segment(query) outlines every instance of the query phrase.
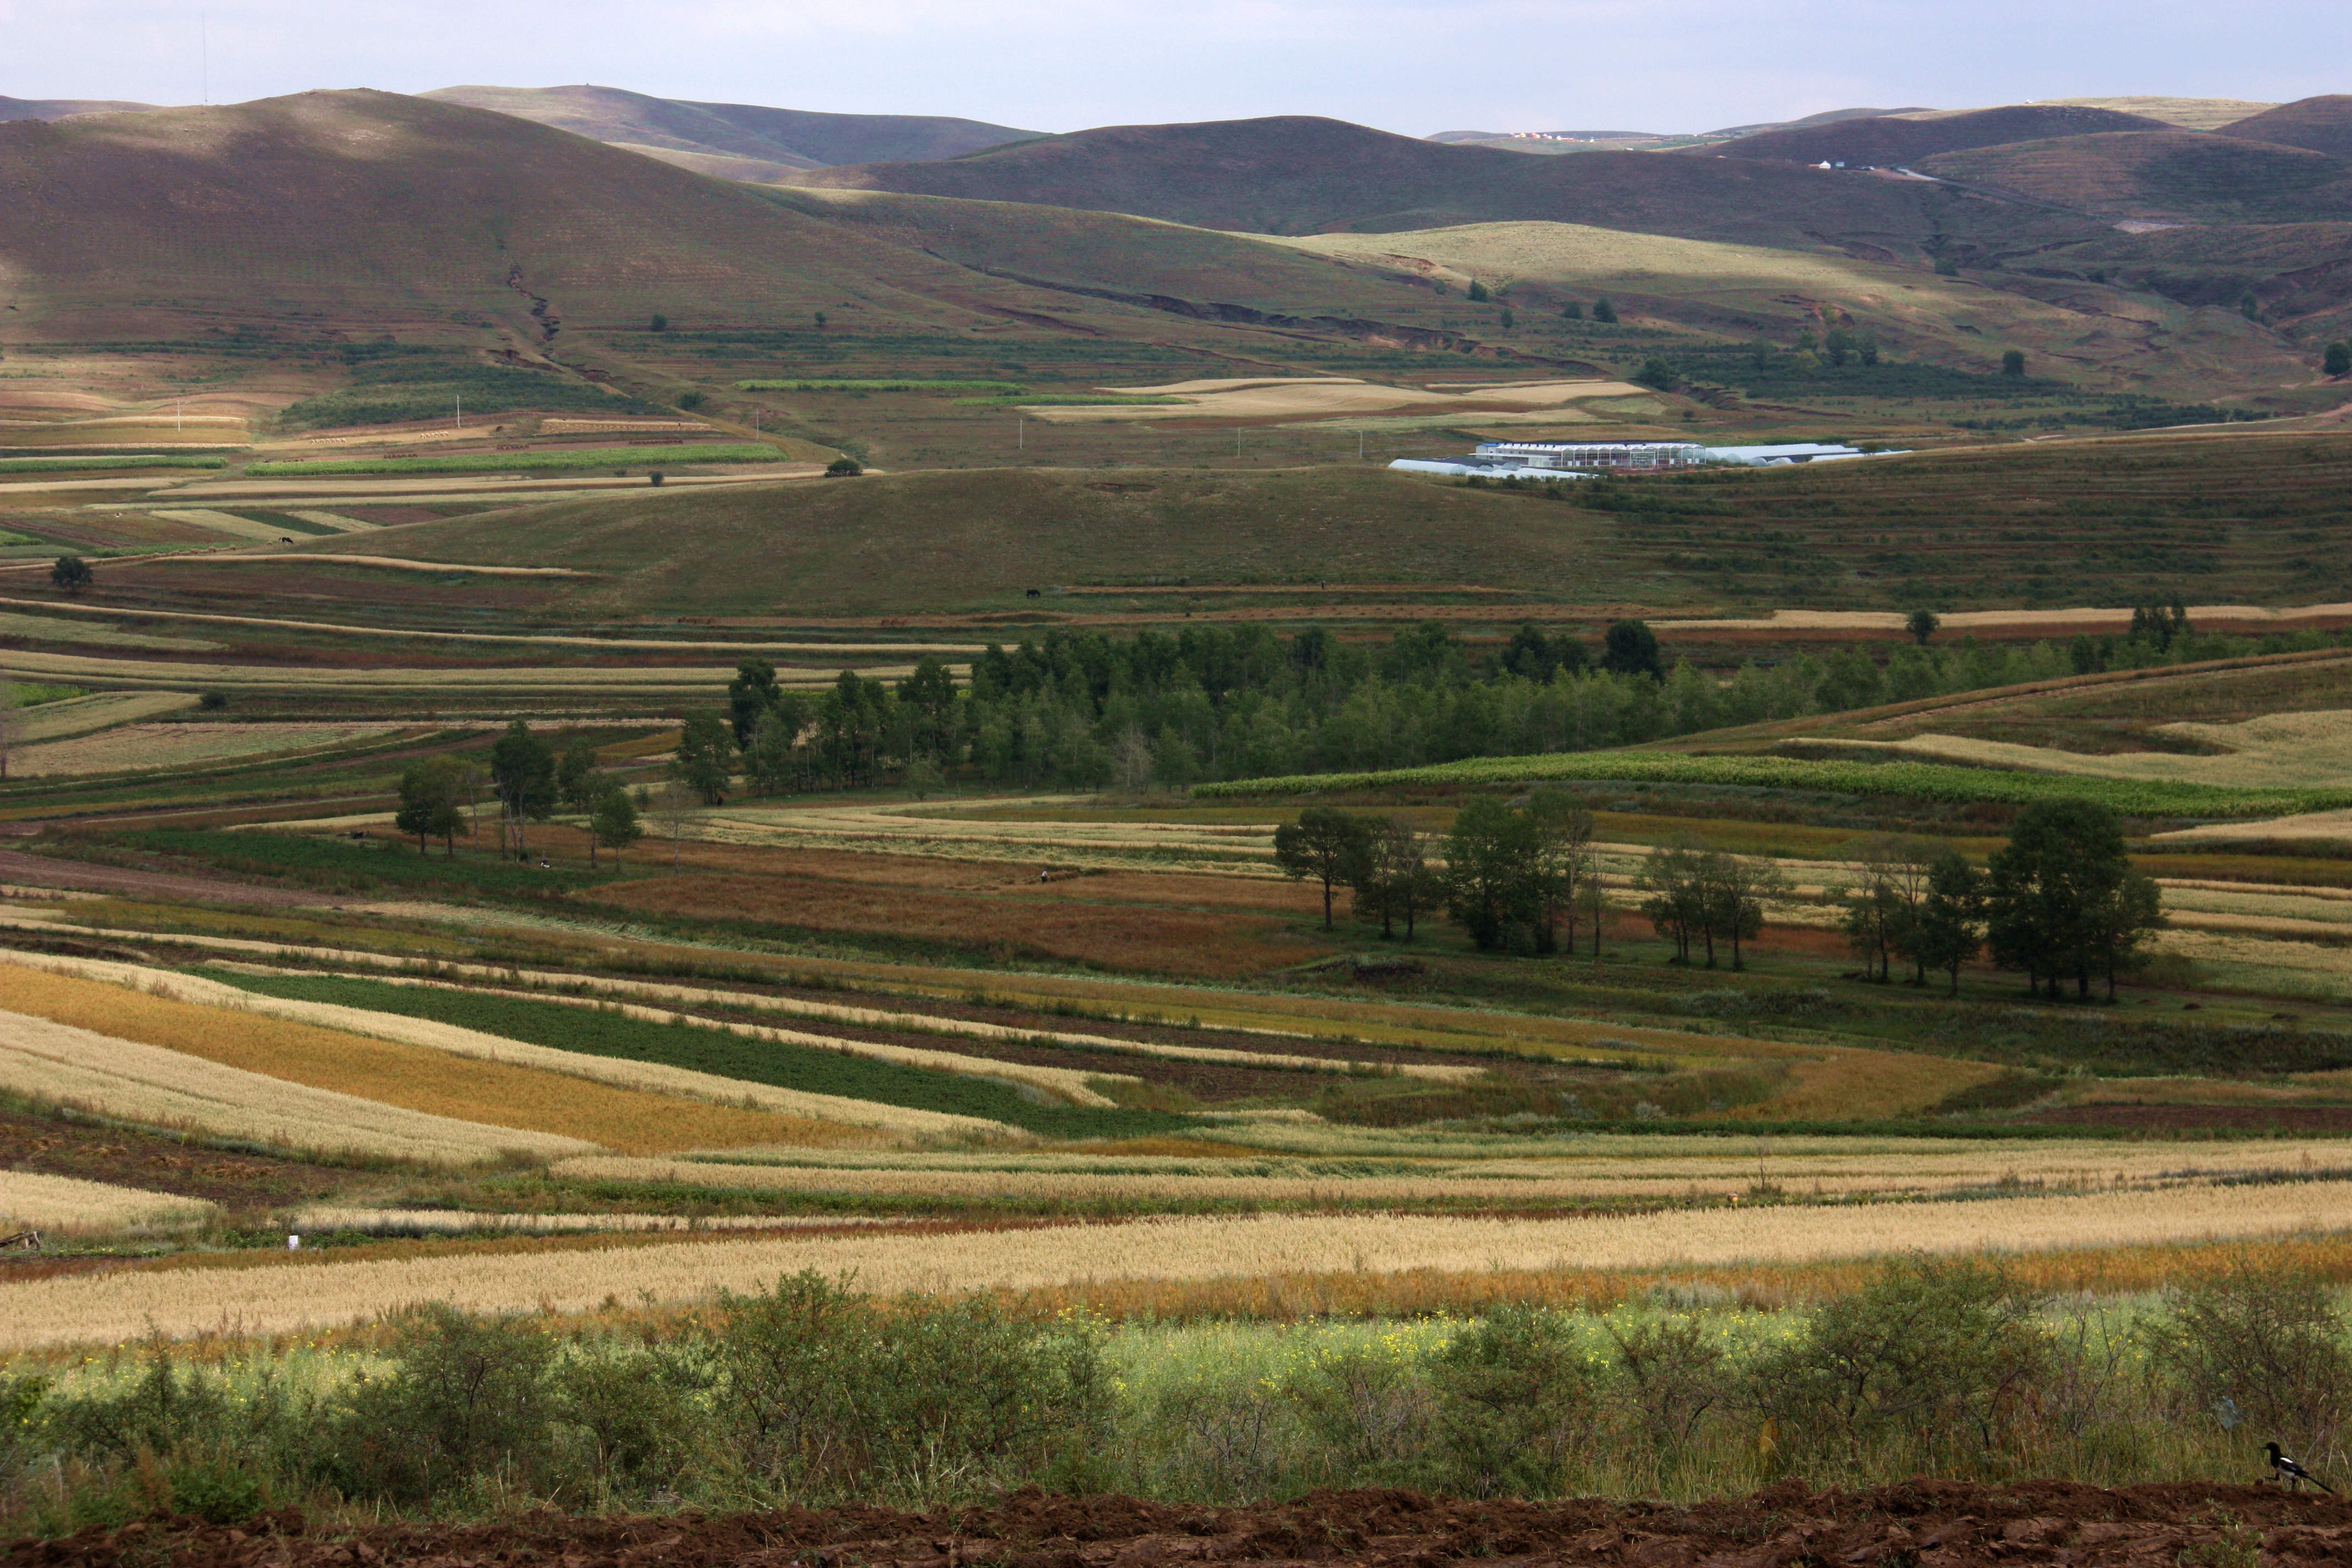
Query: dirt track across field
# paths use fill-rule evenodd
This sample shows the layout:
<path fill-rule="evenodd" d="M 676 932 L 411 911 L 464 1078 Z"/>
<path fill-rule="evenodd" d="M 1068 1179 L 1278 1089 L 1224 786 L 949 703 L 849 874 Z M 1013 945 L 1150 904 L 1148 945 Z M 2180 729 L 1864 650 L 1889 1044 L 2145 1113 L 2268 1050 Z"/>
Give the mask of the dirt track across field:
<path fill-rule="evenodd" d="M 1024 1489 L 993 1507 L 913 1515 L 866 1506 L 735 1515 L 573 1520 L 546 1512 L 481 1527 L 373 1526 L 341 1538 L 310 1534 L 293 1510 L 231 1529 L 174 1519 L 0 1548 L 0 1568 L 112 1568 L 167 1563 L 173 1568 L 383 1568 L 412 1563 L 450 1568 L 561 1564 L 562 1568 L 1154 1568 L 1181 1563 L 1318 1564 L 1415 1568 L 1478 1558 L 1483 1568 L 1591 1563 L 1764 1568 L 1842 1564 L 1946 1568 L 1996 1563 L 2170 1568 L 2179 1562 L 2249 1563 L 2254 1538 L 2265 1566 L 2341 1563 L 2352 1558 L 2352 1503 L 2258 1486 L 2155 1485 L 2110 1489 L 2055 1481 L 1997 1488 L 1926 1479 L 1873 1490 L 1817 1492 L 1791 1479 L 1744 1499 L 1682 1505 L 1591 1499 L 1556 1504 L 1446 1501 L 1397 1489 L 1314 1493 L 1296 1502 L 1227 1509 L 1150 1503 L 1123 1497 L 1065 1498 Z"/>

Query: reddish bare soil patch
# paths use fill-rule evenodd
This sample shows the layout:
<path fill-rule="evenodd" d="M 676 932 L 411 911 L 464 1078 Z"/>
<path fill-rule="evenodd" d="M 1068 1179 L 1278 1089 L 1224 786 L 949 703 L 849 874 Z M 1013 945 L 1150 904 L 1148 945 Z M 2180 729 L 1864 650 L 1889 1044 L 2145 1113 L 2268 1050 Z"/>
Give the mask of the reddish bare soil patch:
<path fill-rule="evenodd" d="M 927 941 L 1015 956 L 1036 955 L 1139 971 L 1213 977 L 1237 976 L 1303 962 L 1322 951 L 1288 934 L 1286 922 L 1270 917 L 1064 901 L 1043 904 L 1004 899 L 1001 894 L 863 886 L 793 877 L 707 876 L 613 884 L 575 897 L 642 912 Z"/>
<path fill-rule="evenodd" d="M 297 1161 L 204 1149 L 167 1136 L 68 1121 L 0 1109 L 0 1169 L 110 1183 L 217 1202 L 232 1209 L 272 1206 L 324 1196 L 351 1183 L 353 1173 Z M 15 1277 L 0 1266 L 0 1280 Z"/>
<path fill-rule="evenodd" d="M 1748 1564 L 1913 1563 L 1930 1568 L 1995 1562 L 2169 1568 L 2193 1547 L 2215 1552 L 2188 1560 L 2225 1561 L 2232 1529 L 2259 1530 L 2265 1564 L 2341 1563 L 2352 1550 L 2352 1506 L 2339 1500 L 2251 1486 L 2188 1484 L 2108 1489 L 2053 1481 L 1998 1488 L 1929 1479 L 1854 1492 L 1819 1492 L 1790 1479 L 1746 1498 L 1691 1505 L 1588 1498 L 1553 1504 L 1453 1501 L 1401 1490 L 1318 1491 L 1295 1502 L 1232 1509 L 1156 1503 L 1121 1497 L 1061 1498 L 1025 1489 L 993 1507 L 908 1514 L 869 1506 L 717 1516 L 571 1519 L 551 1513 L 470 1527 L 376 1525 L 337 1538 L 310 1535 L 293 1510 L 229 1529 L 177 1518 L 10 1547 L 0 1558 L 6 1568 L 109 1568 L 168 1561 L 176 1568 L 320 1568 L 430 1563 L 436 1568 L 561 1563 L 566 1568 L 783 1568 L 943 1567 L 973 1561 L 1030 1568 L 1219 1563 L 1358 1564 L 1403 1568 L 1475 1559 L 1516 1568 L 1538 1563 Z"/>
<path fill-rule="evenodd" d="M 331 906 L 338 901 L 325 895 L 225 879 L 144 870 L 79 861 L 64 860 L 12 850 L 0 850 L 0 881 L 21 885 L 153 898 L 277 907 Z"/>

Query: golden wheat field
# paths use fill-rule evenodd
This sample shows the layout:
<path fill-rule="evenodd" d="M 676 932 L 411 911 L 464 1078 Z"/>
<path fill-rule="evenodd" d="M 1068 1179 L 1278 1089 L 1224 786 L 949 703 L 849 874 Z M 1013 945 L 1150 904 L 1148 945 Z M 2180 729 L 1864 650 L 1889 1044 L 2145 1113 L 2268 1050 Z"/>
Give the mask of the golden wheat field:
<path fill-rule="evenodd" d="M 627 1089 L 544 1069 L 459 1057 L 444 1050 L 339 1032 L 243 1010 L 204 1006 L 114 985 L 9 964 L 0 965 L 0 1008 L 283 1081 L 443 1118 L 639 1153 L 791 1141 L 805 1125 L 802 1119 Z"/>
<path fill-rule="evenodd" d="M 187 768 L 222 760 L 288 755 L 360 744 L 401 734 L 405 727 L 392 723 L 272 723 L 168 724 L 128 723 L 93 734 L 23 747 L 10 758 L 10 774 L 28 777 Z"/>
<path fill-rule="evenodd" d="M 1833 1260 L 1900 1253 L 1997 1253 L 2304 1235 L 2352 1226 L 2352 1183 L 2317 1181 L 2254 1187 L 1815 1207 L 1755 1207 L 1546 1221 L 1385 1215 L 1167 1219 L 1000 1231 L 679 1242 L 586 1249 L 337 1262 L 326 1255 L 267 1267 L 72 1276 L 0 1286 L 0 1348 L 25 1349 L 217 1331 L 272 1332 L 347 1322 L 404 1302 L 433 1299 L 469 1311 L 584 1311 L 616 1298 L 692 1302 L 806 1269 L 852 1276 L 872 1292 L 1014 1289 L 1123 1279 L 1188 1280 L 1314 1271 L 1582 1270 Z"/>
<path fill-rule="evenodd" d="M 2036 746 L 1929 732 L 1894 742 L 1844 741 L 1834 743 L 1839 750 L 1964 764 L 2123 780 L 2178 782 L 2237 788 L 2337 785 L 2352 768 L 2352 710 L 2268 713 L 2239 723 L 2176 722 L 2158 727 L 2162 733 L 2222 749 L 2221 755 L 2146 751 L 2088 754 Z"/>
<path fill-rule="evenodd" d="M 43 704 L 28 710 L 19 710 L 8 715 L 9 737 L 16 745 L 24 746 L 91 732 L 196 706 L 197 697 L 181 692 L 121 691 L 95 694 Z"/>
<path fill-rule="evenodd" d="M 0 1171 L 0 1234 L 26 1229 L 47 1231 L 114 1231 L 143 1226 L 195 1223 L 214 1212 L 216 1206 L 207 1201 L 66 1177 L 17 1171 Z"/>
<path fill-rule="evenodd" d="M 126 987 L 236 1014 L 286 1020 L 480 1061 L 582 1079 L 623 1089 L 736 1108 L 748 1106 L 799 1123 L 785 1141 L 796 1143 L 835 1145 L 865 1142 L 860 1128 L 924 1135 L 1013 1135 L 1015 1130 L 988 1120 L 908 1109 L 842 1097 L 787 1089 L 673 1067 L 561 1050 L 430 1020 L 334 1005 L 259 995 L 218 982 L 125 963 L 0 952 L 0 973 L 10 964 Z M 666 1018 L 671 1015 L 639 1008 L 641 1016 Z M 804 1041 L 832 1045 L 831 1037 L 808 1036 Z"/>
<path fill-rule="evenodd" d="M 131 1123 L 245 1142 L 299 1153 L 357 1154 L 440 1166 L 472 1166 L 521 1158 L 542 1161 L 596 1151 L 579 1138 L 494 1126 L 421 1112 L 218 1064 L 197 1057 L 24 1014 L 0 1011 L 0 1090 L 39 1103 L 56 1104 Z"/>
<path fill-rule="evenodd" d="M 1268 1149 L 1261 1159 L 1131 1154 L 911 1154 L 813 1158 L 803 1150 L 735 1151 L 732 1158 L 677 1159 L 585 1156 L 560 1163 L 554 1173 L 585 1179 L 693 1185 L 773 1193 L 866 1193 L 905 1197 L 1325 1201 L 1366 1204 L 1465 1200 L 1503 1203 L 1622 1197 L 1726 1198 L 1774 1189 L 1800 1197 L 1930 1194 L 1957 1190 L 2095 1189 L 2202 1183 L 2336 1167 L 2341 1147 L 2323 1142 L 2240 1143 L 2186 1152 L 2177 1146 L 2031 1142 L 1962 1148 L 1921 1139 L 1865 1153 L 1830 1142 L 1804 1152 L 1779 1152 L 1736 1140 L 1659 1139 L 1594 1156 L 1554 1154 L 1563 1141 L 1547 1138 L 1473 1149 L 1458 1137 L 1451 1152 L 1409 1153 L 1410 1143 L 1374 1154 L 1374 1135 L 1310 1126 L 1332 1143 L 1312 1153 Z M 1248 1145 L 1260 1129 L 1221 1129 L 1219 1142 Z"/>

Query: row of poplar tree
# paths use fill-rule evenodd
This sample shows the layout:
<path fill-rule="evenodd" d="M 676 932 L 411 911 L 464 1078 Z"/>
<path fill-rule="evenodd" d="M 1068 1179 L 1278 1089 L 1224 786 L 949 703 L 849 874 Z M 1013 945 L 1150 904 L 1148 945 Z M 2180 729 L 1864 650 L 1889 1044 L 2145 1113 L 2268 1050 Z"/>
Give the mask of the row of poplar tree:
<path fill-rule="evenodd" d="M 1055 629 L 1037 642 L 986 649 L 962 689 L 941 660 L 928 656 L 893 687 L 847 672 L 820 690 L 783 688 L 768 660 L 745 658 L 730 686 L 725 715 L 694 731 L 696 765 L 706 783 L 736 772 L 755 795 L 862 787 L 896 776 L 918 784 L 965 771 L 1004 786 L 1143 789 L 1223 779 L 1420 765 L 1469 758 L 1595 750 L 1734 725 L 2074 675 L 2083 669 L 2182 657 L 2189 649 L 2171 625 L 2084 647 L 1901 644 L 1881 663 L 1863 646 L 1740 668 L 1727 680 L 1685 660 L 1667 666 L 1652 629 L 1636 620 L 1612 626 L 1599 647 L 1526 624 L 1501 644 L 1474 648 L 1434 622 L 1402 630 L 1383 643 L 1344 643 L 1318 627 L 1284 638 L 1263 627 L 1203 627 L 1118 638 Z"/>
<path fill-rule="evenodd" d="M 1563 791 L 1540 789 L 1515 806 L 1491 795 L 1468 801 L 1442 839 L 1433 841 L 1402 818 L 1359 816 L 1336 807 L 1310 806 L 1275 833 L 1276 863 L 1290 877 L 1321 884 L 1326 929 L 1333 925 L 1335 891 L 1350 889 L 1355 917 L 1411 939 L 1420 917 L 1444 910 L 1481 949 L 1547 953 L 1578 951 L 1580 930 L 1598 958 L 1608 915 L 1615 907 L 1635 910 L 1676 948 L 1674 963 L 1744 967 L 1744 947 L 1762 931 L 1768 900 L 1792 892 L 1776 862 L 1682 844 L 1653 848 L 1631 878 L 1629 903 L 1604 885 L 1593 815 Z M 2112 997 L 2116 977 L 2142 962 L 2146 939 L 2164 923 L 2158 884 L 2130 863 L 2120 822 L 2108 808 L 2084 801 L 2031 805 L 2018 816 L 2010 841 L 1979 870 L 1956 848 L 1918 840 L 1880 839 L 1867 844 L 1843 885 L 1825 890 L 1843 909 L 1843 931 L 1871 979 L 1890 980 L 1899 961 L 1917 985 L 1940 973 L 1957 995 L 1960 970 L 1983 953 L 2054 997 L 2068 979 L 2084 997 L 2099 976 Z"/>

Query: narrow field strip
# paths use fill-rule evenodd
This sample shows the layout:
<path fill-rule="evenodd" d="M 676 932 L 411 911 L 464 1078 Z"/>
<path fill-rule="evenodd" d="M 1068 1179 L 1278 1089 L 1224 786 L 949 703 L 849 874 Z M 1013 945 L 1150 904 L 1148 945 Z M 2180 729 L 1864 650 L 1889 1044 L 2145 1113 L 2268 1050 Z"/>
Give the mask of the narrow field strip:
<path fill-rule="evenodd" d="M 984 651 L 984 645 L 967 643 L 822 643 L 605 638 L 570 636 L 434 631 L 402 628 L 395 632 L 380 627 L 270 617 L 255 617 L 117 606 L 101 608 L 0 596 L 0 605 L 41 610 L 45 613 L 167 620 L 319 632 L 377 637 L 610 649 L 687 652 L 762 652 L 773 655 L 810 655 L 832 659 L 930 654 L 973 657 Z"/>
<path fill-rule="evenodd" d="M 197 526 L 220 533 L 261 542 L 278 542 L 288 531 L 278 526 L 247 519 L 224 511 L 207 509 L 153 510 L 151 515 L 163 520 Z"/>
<path fill-rule="evenodd" d="M 415 693 L 441 689 L 549 693 L 624 691 L 640 693 L 720 693 L 735 672 L 732 667 L 663 666 L 580 668 L 506 667 L 459 668 L 341 668 L 167 662 L 0 649 L 0 669 L 11 675 L 87 683 L 313 691 L 342 690 Z M 814 689 L 833 686 L 837 675 L 798 670 L 780 675 L 780 685 Z M 867 679 L 896 679 L 912 674 L 912 664 L 852 667 Z"/>
<path fill-rule="evenodd" d="M 787 1194 L 850 1193 L 906 1196 L 1087 1199 L 1255 1199 L 1289 1202 L 1405 1203 L 1458 1200 L 1495 1203 L 1634 1197 L 1738 1200 L 1763 1182 L 1796 1196 L 1906 1195 L 2039 1185 L 2063 1189 L 2138 1188 L 2261 1178 L 2284 1172 L 2352 1172 L 2352 1150 L 2323 1143 L 2245 1145 L 2220 1154 L 2184 1155 L 2178 1146 L 2058 1145 L 1953 1150 L 1930 1144 L 1897 1154 L 1818 1153 L 1762 1161 L 1734 1139 L 1720 1139 L 1706 1152 L 1685 1147 L 1604 1157 L 1386 1159 L 1268 1152 L 1265 1158 L 1091 1156 L 829 1158 L 781 1150 L 755 1163 L 752 1151 L 673 1159 L 584 1156 L 554 1166 L 552 1173 L 572 1179 Z"/>
<path fill-rule="evenodd" d="M 47 1231 L 114 1231 L 136 1226 L 195 1223 L 216 1211 L 215 1204 L 204 1200 L 72 1178 L 0 1169 L 0 1235 L 27 1228 Z"/>
<path fill-rule="evenodd" d="M 583 1147 L 646 1153 L 692 1148 L 791 1141 L 806 1124 L 799 1119 L 626 1089 L 544 1069 L 458 1057 L 447 1051 L 343 1033 L 246 1011 L 209 1007 L 12 963 L 0 965 L 0 1008 L 181 1054 L 189 1058 L 424 1114 L 553 1138 Z"/>
<path fill-rule="evenodd" d="M 132 1123 L 249 1142 L 298 1154 L 362 1155 L 457 1168 L 522 1160 L 537 1163 L 595 1151 L 583 1139 L 494 1126 L 422 1112 L 222 1065 L 189 1054 L 0 1009 L 0 1091 Z"/>
<path fill-rule="evenodd" d="M 852 1130 L 860 1128 L 928 1136 L 1016 1136 L 1017 1130 L 982 1119 L 901 1108 L 856 1099 L 785 1089 L 669 1066 L 555 1048 L 435 1021 L 327 1003 L 276 997 L 213 980 L 122 963 L 26 953 L 0 952 L 0 965 L 11 964 L 143 990 L 205 1005 L 318 1026 L 397 1044 L 714 1105 L 768 1111 L 799 1124 L 787 1142 L 823 1146 L 864 1142 Z"/>
<path fill-rule="evenodd" d="M 680 1005 L 719 1006 L 896 1030 L 1019 1043 L 1038 1042 L 1094 1051 L 1150 1058 L 1346 1074 L 1374 1069 L 1375 1064 L 1291 1054 L 1163 1044 L 1066 1031 L 1029 1029 L 941 1016 L 856 1007 L 751 993 L 561 973 L 456 964 L 440 966 L 440 973 L 490 982 L 510 979 L 539 989 L 527 993 L 533 1000 L 582 1001 L 563 990 Z M 991 1058 L 883 1045 L 834 1037 L 793 1035 L 788 1037 L 856 1054 L 1031 1081 L 1063 1093 L 1065 1087 L 1084 1093 L 1086 1078 L 1129 1076 L 1034 1067 Z M 1487 1069 L 1474 1066 L 1404 1063 L 1378 1065 L 1378 1070 L 1437 1081 L 1467 1082 L 1482 1078 Z M 219 967 L 243 973 L 303 976 L 315 972 L 222 963 Z M 369 976 L 383 983 L 413 985 L 447 984 L 414 977 Z"/>
<path fill-rule="evenodd" d="M 684 1302 L 767 1286 L 779 1276 L 811 1268 L 873 1292 L 1017 1289 L 1122 1279 L 1176 1280 L 1320 1272 L 1585 1270 L 1829 1260 L 1901 1253 L 2008 1253 L 2327 1233 L 2352 1226 L 2352 1183 L 2325 1182 L 2249 1188 L 1811 1208 L 1790 1207 L 1535 1221 L 1390 1215 L 1160 1220 L 1024 1230 L 1014 1246 L 1000 1232 L 779 1238 L 380 1261 L 288 1263 L 236 1269 L 84 1275 L 0 1285 L 0 1349 L 121 1342 L 152 1332 L 176 1337 L 208 1331 L 272 1332 L 352 1321 L 413 1300 L 434 1300 L 465 1311 L 586 1311 L 614 1297 Z"/>
<path fill-rule="evenodd" d="M 554 1235 L 593 1231 L 625 1233 L 751 1230 L 836 1229 L 845 1226 L 888 1226 L 893 1220 L 836 1215 L 804 1217 L 751 1215 L 701 1216 L 629 1213 L 505 1213 L 430 1209 L 393 1209 L 318 1205 L 297 1211 L 291 1219 L 299 1233 L 351 1230 L 377 1234 L 459 1235 L 484 1232 L 504 1232 L 519 1235 Z"/>
<path fill-rule="evenodd" d="M 289 514 L 298 519 L 341 532 L 361 532 L 373 531 L 378 525 L 330 511 L 308 509 L 292 510 Z"/>

